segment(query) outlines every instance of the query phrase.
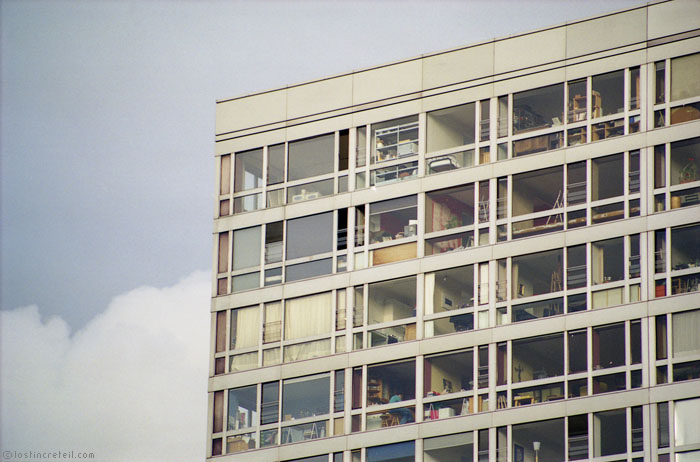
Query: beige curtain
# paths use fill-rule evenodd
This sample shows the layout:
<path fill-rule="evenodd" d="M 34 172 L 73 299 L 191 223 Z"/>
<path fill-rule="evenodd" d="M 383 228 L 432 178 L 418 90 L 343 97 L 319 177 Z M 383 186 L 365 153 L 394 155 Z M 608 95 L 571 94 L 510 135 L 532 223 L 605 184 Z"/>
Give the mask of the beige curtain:
<path fill-rule="evenodd" d="M 285 302 L 285 318 L 284 325 L 285 339 L 288 340 L 318 335 L 331 332 L 331 323 L 332 295 L 330 291 L 325 293 L 292 299 Z"/>
<path fill-rule="evenodd" d="M 284 347 L 284 361 L 289 362 L 298 361 L 323 356 L 330 355 L 330 339 L 320 340 L 291 345 Z"/>
<path fill-rule="evenodd" d="M 689 354 L 700 353 L 700 310 L 694 310 L 680 313 L 676 313 L 672 315 L 673 339 L 673 356 L 676 357 Z"/>
<path fill-rule="evenodd" d="M 259 309 L 256 305 L 255 307 L 244 308 L 232 310 L 231 333 L 231 342 L 232 348 L 243 348 L 258 345 L 259 324 L 258 320 L 259 314 Z"/>

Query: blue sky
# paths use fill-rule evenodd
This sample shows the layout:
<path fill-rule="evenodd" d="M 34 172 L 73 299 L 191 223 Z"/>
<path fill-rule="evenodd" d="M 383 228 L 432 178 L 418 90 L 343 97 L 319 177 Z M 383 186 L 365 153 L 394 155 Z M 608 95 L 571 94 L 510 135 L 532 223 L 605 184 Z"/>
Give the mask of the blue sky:
<path fill-rule="evenodd" d="M 154 440 L 107 430 L 118 427 L 114 416 L 128 415 L 142 433 L 162 431 L 146 415 L 138 397 L 147 397 L 155 411 L 194 417 L 173 431 L 194 455 L 203 454 L 208 339 L 209 271 L 211 267 L 214 163 L 213 154 L 215 100 L 300 82 L 633 6 L 641 2 L 623 0 L 587 1 L 268 1 L 4 1 L 0 4 L 1 30 L 0 204 L 2 341 L 2 442 L 20 451 L 41 440 L 81 445 L 102 452 L 101 460 L 127 460 Z M 46 421 L 45 416 L 70 414 L 81 401 L 102 403 L 107 396 L 117 407 L 95 405 L 70 417 L 74 431 Z M 152 460 L 165 459 L 177 448 L 164 444 L 160 451 L 150 452 Z M 134 338 L 137 352 L 119 356 L 124 338 Z M 122 380 L 100 380 L 100 371 L 118 368 Z M 25 401 L 28 391 L 45 397 L 27 408 L 13 404 Z M 87 438 L 96 422 L 103 422 L 105 437 Z M 171 354 L 191 359 L 178 363 L 160 358 Z M 37 422 L 53 438 L 36 438 Z M 168 400 L 191 396 L 174 407 Z"/>

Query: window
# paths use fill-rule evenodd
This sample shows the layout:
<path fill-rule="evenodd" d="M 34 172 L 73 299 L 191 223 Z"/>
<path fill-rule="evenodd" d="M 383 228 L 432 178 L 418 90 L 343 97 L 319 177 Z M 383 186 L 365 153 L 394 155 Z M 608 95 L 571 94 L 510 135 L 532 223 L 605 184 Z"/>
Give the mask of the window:
<path fill-rule="evenodd" d="M 671 270 L 681 270 L 700 267 L 700 224 L 671 228 Z"/>
<path fill-rule="evenodd" d="M 536 460 L 547 461 L 560 461 L 565 459 L 565 433 L 564 418 L 532 422 L 512 426 L 513 451 L 513 461 L 524 460 L 532 461 Z"/>
<path fill-rule="evenodd" d="M 622 366 L 625 364 L 625 331 L 624 324 L 611 325 L 593 328 L 593 334 L 592 339 L 593 345 L 593 359 L 592 363 L 594 370 Z"/>
<path fill-rule="evenodd" d="M 285 324 L 284 328 L 285 338 L 288 340 L 324 334 L 330 334 L 331 330 L 331 324 L 332 304 L 331 292 L 324 293 L 291 299 L 285 300 Z"/>
<path fill-rule="evenodd" d="M 249 151 L 241 152 L 235 154 L 234 179 L 234 192 L 238 192 L 261 187 L 262 183 L 263 149 L 256 149 Z"/>
<path fill-rule="evenodd" d="M 430 152 L 472 144 L 475 142 L 475 103 L 463 104 L 465 105 L 456 106 L 427 113 L 427 151 Z"/>
<path fill-rule="evenodd" d="M 517 340 L 512 341 L 512 375 L 514 383 L 525 381 L 541 379 L 563 375 L 564 371 L 564 338 L 562 334 L 549 335 Z"/>
<path fill-rule="evenodd" d="M 370 217 L 369 222 L 370 244 L 375 243 L 389 241 L 405 237 L 414 236 L 417 231 L 417 200 L 416 196 L 407 196 L 405 197 L 378 202 L 370 204 Z"/>
<path fill-rule="evenodd" d="M 512 213 L 513 217 L 563 208 L 563 166 L 561 166 L 525 173 L 513 175 L 512 204 Z M 561 211 L 560 213 L 522 221 L 513 225 L 513 238 L 525 237 L 542 233 L 563 229 L 563 219 Z"/>
<path fill-rule="evenodd" d="M 373 283 L 369 284 L 369 308 L 368 312 L 369 324 L 388 322 L 415 316 L 416 294 L 416 277 L 413 276 L 405 278 Z"/>
<path fill-rule="evenodd" d="M 587 282 L 586 267 L 586 244 L 567 248 L 567 288 L 570 289 L 585 287 Z"/>
<path fill-rule="evenodd" d="M 379 405 L 408 400 L 413 400 L 415 397 L 415 360 L 372 365 L 367 366 L 367 406 Z"/>
<path fill-rule="evenodd" d="M 579 80 L 568 82 L 568 122 L 571 123 L 587 120 L 587 96 L 586 79 Z"/>
<path fill-rule="evenodd" d="M 250 307 L 235 309 L 231 310 L 231 324 L 230 349 L 237 349 L 259 345 L 258 335 L 259 327 L 259 306 Z"/>
<path fill-rule="evenodd" d="M 626 437 L 626 431 L 627 427 L 626 420 L 626 409 L 619 409 L 615 410 L 593 413 L 594 439 L 594 456 L 597 457 L 623 453 L 627 452 Z"/>
<path fill-rule="evenodd" d="M 513 129 L 515 134 L 562 124 L 564 108 L 564 84 L 558 84 L 517 93 L 513 95 Z"/>
<path fill-rule="evenodd" d="M 671 59 L 671 100 L 673 101 L 700 96 L 700 82 L 697 77 L 697 71 L 700 67 L 700 53 L 689 55 Z"/>
<path fill-rule="evenodd" d="M 279 382 L 276 381 L 262 384 L 261 421 L 262 425 L 278 422 L 279 416 L 278 417 L 279 407 Z"/>
<path fill-rule="evenodd" d="M 281 183 L 285 181 L 284 166 L 285 145 L 283 144 L 273 145 L 268 147 L 268 161 L 267 184 L 270 185 Z"/>
<path fill-rule="evenodd" d="M 689 355 L 695 355 L 700 354 L 700 326 L 700 310 L 680 312 L 672 314 L 673 336 L 673 354 L 674 358 Z"/>
<path fill-rule="evenodd" d="M 591 258 L 592 266 L 592 275 L 593 284 L 600 284 L 624 279 L 624 263 L 623 238 L 619 237 L 603 241 L 599 241 L 592 244 L 592 254 Z"/>
<path fill-rule="evenodd" d="M 283 384 L 282 403 L 282 409 L 283 421 L 287 421 L 315 416 L 321 416 L 329 414 L 330 375 L 327 373 L 306 377 L 284 380 Z"/>
<path fill-rule="evenodd" d="M 287 259 L 289 260 L 301 257 L 330 252 L 332 251 L 333 241 L 333 212 L 319 214 L 290 220 L 287 221 Z M 314 239 L 309 239 L 309 236 L 314 236 Z"/>
<path fill-rule="evenodd" d="M 534 137 L 518 140 L 513 142 L 513 157 L 517 157 L 557 149 L 563 146 L 563 136 L 562 132 L 557 132 L 555 133 L 542 135 Z"/>
<path fill-rule="evenodd" d="M 440 190 L 426 193 L 426 213 L 425 222 L 426 232 L 431 232 L 455 228 L 474 224 L 474 184 L 460 187 Z"/>
<path fill-rule="evenodd" d="M 367 448 L 366 457 L 367 462 L 414 462 L 415 442 L 413 441 L 409 441 L 407 442 L 397 443 Z"/>
<path fill-rule="evenodd" d="M 671 185 L 676 185 L 694 182 L 699 180 L 698 171 L 700 168 L 700 137 L 671 143 L 671 152 L 670 179 Z M 692 205 L 700 203 L 700 200 L 696 200 Z M 672 205 L 672 208 L 677 208 Z"/>
<path fill-rule="evenodd" d="M 253 385 L 234 389 L 229 389 L 228 394 L 228 419 L 227 430 L 238 430 L 255 426 L 258 418 L 257 411 L 257 385 Z"/>
<path fill-rule="evenodd" d="M 433 273 L 429 273 L 425 275 L 426 286 L 425 291 L 425 310 L 426 314 L 438 313 L 462 309 L 474 306 L 474 269 L 473 265 L 466 266 L 444 270 Z"/>
<path fill-rule="evenodd" d="M 700 399 L 689 399 L 687 400 L 675 401 L 674 412 L 675 445 L 678 446 L 700 443 L 700 435 L 697 430 L 700 426 Z"/>
<path fill-rule="evenodd" d="M 334 166 L 335 134 L 324 135 L 300 140 L 289 143 L 289 155 L 288 171 L 289 181 L 297 180 L 334 172 Z"/>
<path fill-rule="evenodd" d="M 614 72 L 593 76 L 592 81 L 592 117 L 594 118 L 619 113 L 624 111 L 624 71 L 620 70 Z"/>
<path fill-rule="evenodd" d="M 260 226 L 252 227 L 233 231 L 233 269 L 237 270 L 250 267 L 260 266 L 261 227 Z"/>
<path fill-rule="evenodd" d="M 471 390 L 474 388 L 474 381 L 473 372 L 474 358 L 473 349 L 468 349 L 460 352 L 446 353 L 436 355 L 426 356 L 424 366 L 424 396 L 439 395 Z"/>
<path fill-rule="evenodd" d="M 562 272 L 562 249 L 548 251 L 515 257 L 512 260 L 511 279 L 513 292 L 511 297 L 518 298 L 543 294 L 562 290 L 561 276 Z"/>
<path fill-rule="evenodd" d="M 568 416 L 568 430 L 569 460 L 573 460 L 588 459 L 588 416 L 584 414 L 582 415 Z"/>
<path fill-rule="evenodd" d="M 426 159 L 427 169 L 427 174 L 430 175 L 447 171 L 474 166 L 474 149 L 458 152 L 442 156 L 437 156 Z"/>
<path fill-rule="evenodd" d="M 372 131 L 373 147 L 371 161 L 373 164 L 397 159 L 418 154 L 418 116 L 412 116 L 372 125 Z"/>
<path fill-rule="evenodd" d="M 623 154 L 616 154 L 610 156 L 594 159 L 592 160 L 591 169 L 591 199 L 594 201 L 620 196 L 624 194 L 624 180 Z"/>
<path fill-rule="evenodd" d="M 569 373 L 585 372 L 587 369 L 587 333 L 585 329 L 583 330 L 568 332 L 569 367 Z"/>
<path fill-rule="evenodd" d="M 282 261 L 283 249 L 283 221 L 276 222 L 266 224 L 265 237 L 265 262 L 266 264 L 279 262 Z"/>

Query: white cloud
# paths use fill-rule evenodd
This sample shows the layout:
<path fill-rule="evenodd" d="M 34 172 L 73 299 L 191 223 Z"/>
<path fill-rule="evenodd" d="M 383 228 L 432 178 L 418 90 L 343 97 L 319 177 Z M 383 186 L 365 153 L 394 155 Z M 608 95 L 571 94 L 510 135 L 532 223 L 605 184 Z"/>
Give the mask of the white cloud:
<path fill-rule="evenodd" d="M 0 312 L 0 413 L 2 449 L 20 451 L 67 451 L 94 452 L 97 461 L 170 460 L 202 460 L 205 454 L 208 357 L 210 278 L 205 272 L 196 272 L 171 287 L 163 288 L 141 287 L 113 299 L 105 311 L 93 319 L 82 329 L 71 336 L 66 322 L 58 317 L 42 320 L 36 305 Z"/>

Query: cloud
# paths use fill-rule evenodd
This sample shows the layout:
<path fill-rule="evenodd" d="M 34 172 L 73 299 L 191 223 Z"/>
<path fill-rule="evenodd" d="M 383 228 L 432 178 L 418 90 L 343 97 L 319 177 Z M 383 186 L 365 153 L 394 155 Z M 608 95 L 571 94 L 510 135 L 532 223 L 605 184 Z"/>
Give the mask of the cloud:
<path fill-rule="evenodd" d="M 206 272 L 195 272 L 170 288 L 141 287 L 114 298 L 105 311 L 94 318 L 71 337 L 67 323 L 58 316 L 42 320 L 36 305 L 0 312 L 0 424 L 0 440 L 3 451 L 67 451 L 94 452 L 97 461 L 170 460 L 202 460 L 205 454 L 207 386 L 210 319 L 209 315 L 210 279 Z"/>

